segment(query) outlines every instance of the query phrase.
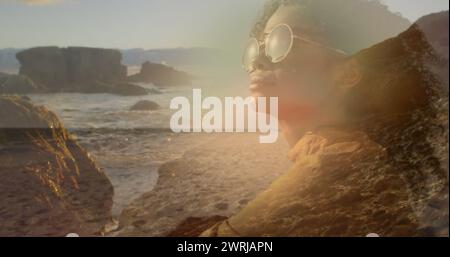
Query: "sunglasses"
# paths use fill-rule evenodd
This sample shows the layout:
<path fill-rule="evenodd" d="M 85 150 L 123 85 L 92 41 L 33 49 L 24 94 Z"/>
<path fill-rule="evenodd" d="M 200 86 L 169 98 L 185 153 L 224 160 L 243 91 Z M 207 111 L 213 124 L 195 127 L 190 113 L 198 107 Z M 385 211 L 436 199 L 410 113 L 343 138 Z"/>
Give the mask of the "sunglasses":
<path fill-rule="evenodd" d="M 324 48 L 340 55 L 347 55 L 343 51 L 325 46 L 322 44 L 294 34 L 292 28 L 286 24 L 279 24 L 265 37 L 264 43 L 255 38 L 250 38 L 245 49 L 242 61 L 244 69 L 249 73 L 253 72 L 255 70 L 254 63 L 260 56 L 262 50 L 264 47 L 264 53 L 271 63 L 281 63 L 289 54 L 293 47 L 295 40 L 297 40 Z"/>

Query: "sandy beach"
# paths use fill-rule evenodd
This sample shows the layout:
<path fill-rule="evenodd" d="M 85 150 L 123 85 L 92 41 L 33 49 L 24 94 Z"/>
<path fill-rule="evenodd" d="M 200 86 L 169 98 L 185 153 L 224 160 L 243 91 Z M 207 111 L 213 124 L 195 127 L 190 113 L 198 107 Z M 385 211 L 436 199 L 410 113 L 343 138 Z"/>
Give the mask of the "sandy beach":
<path fill-rule="evenodd" d="M 202 140 L 201 144 L 189 150 L 179 159 L 165 163 L 158 169 L 158 179 L 154 188 L 135 200 L 125 208 L 119 218 L 119 229 L 111 233 L 112 236 L 164 236 L 177 227 L 181 222 L 190 217 L 229 216 L 237 212 L 250 200 L 267 187 L 280 175 L 288 170 L 290 163 L 286 155 L 289 148 L 281 137 L 276 144 L 259 144 L 258 134 L 200 134 L 197 140 Z"/>

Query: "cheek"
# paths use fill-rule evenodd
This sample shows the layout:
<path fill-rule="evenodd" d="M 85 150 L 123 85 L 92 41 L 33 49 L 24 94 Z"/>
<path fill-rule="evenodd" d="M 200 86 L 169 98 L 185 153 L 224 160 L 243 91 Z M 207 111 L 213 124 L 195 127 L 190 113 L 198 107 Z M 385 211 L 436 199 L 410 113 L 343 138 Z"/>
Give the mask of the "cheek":
<path fill-rule="evenodd" d="M 287 119 L 290 115 L 294 115 L 298 118 L 302 117 L 305 118 L 312 118 L 321 108 L 328 99 L 329 83 L 325 82 L 327 80 L 322 78 L 325 76 L 310 76 L 306 74 L 298 72 L 290 72 L 290 73 L 279 71 L 281 72 L 277 72 L 278 91 L 280 115 L 286 116 Z"/>
<path fill-rule="evenodd" d="M 277 74 L 277 79 L 278 83 L 277 83 L 279 90 L 279 97 L 284 99 L 280 99 L 287 103 L 296 102 L 300 102 L 298 101 L 305 102 L 312 97 L 313 82 L 308 75 L 301 74 L 300 72 L 290 72 L 278 71 Z"/>

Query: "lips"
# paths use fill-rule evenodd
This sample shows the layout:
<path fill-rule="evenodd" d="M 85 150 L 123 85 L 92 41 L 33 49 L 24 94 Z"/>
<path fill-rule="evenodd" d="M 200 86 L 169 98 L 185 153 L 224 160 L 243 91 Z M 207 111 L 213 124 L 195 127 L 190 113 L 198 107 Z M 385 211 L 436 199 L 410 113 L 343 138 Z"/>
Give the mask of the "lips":
<path fill-rule="evenodd" d="M 269 75 L 257 74 L 253 75 L 251 75 L 250 81 L 250 85 L 249 87 L 251 91 L 257 91 L 265 88 L 274 86 L 275 85 L 275 81 L 273 77 L 274 76 Z"/>

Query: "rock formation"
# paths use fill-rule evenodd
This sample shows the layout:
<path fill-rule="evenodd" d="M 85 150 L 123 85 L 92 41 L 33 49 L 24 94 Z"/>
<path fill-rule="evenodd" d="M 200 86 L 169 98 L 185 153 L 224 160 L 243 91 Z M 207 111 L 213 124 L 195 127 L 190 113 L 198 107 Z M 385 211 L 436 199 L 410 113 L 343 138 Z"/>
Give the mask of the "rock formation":
<path fill-rule="evenodd" d="M 126 66 L 121 64 L 122 55 L 118 50 L 80 47 L 70 47 L 66 48 L 50 47 L 39 47 L 29 49 L 19 52 L 16 56 L 21 65 L 20 70 L 20 75 L 25 75 L 32 79 L 36 84 L 46 88 L 48 92 L 71 92 L 94 93 L 113 93 L 120 92 L 121 95 L 126 95 L 129 89 L 131 89 L 131 95 L 142 94 L 147 94 L 146 89 L 136 90 L 137 86 L 132 86 L 123 83 L 126 79 Z"/>
<path fill-rule="evenodd" d="M 152 101 L 144 100 L 138 102 L 129 109 L 132 111 L 151 111 L 160 109 L 160 106 L 156 103 Z"/>
<path fill-rule="evenodd" d="M 36 106 L 24 98 L 0 96 L 0 174 L 1 178 L 0 183 L 0 236 L 63 236 L 69 233 L 76 233 L 80 235 L 100 235 L 105 225 L 111 221 L 111 212 L 113 192 L 113 188 L 109 180 L 96 164 L 68 133 L 55 114 L 42 107 Z"/>
<path fill-rule="evenodd" d="M 171 67 L 161 64 L 152 63 L 148 61 L 142 64 L 140 73 L 133 75 L 129 77 L 129 81 L 135 82 L 139 82 L 152 83 L 157 86 L 170 86 L 191 85 L 191 77 L 186 72 L 178 71 Z"/>

